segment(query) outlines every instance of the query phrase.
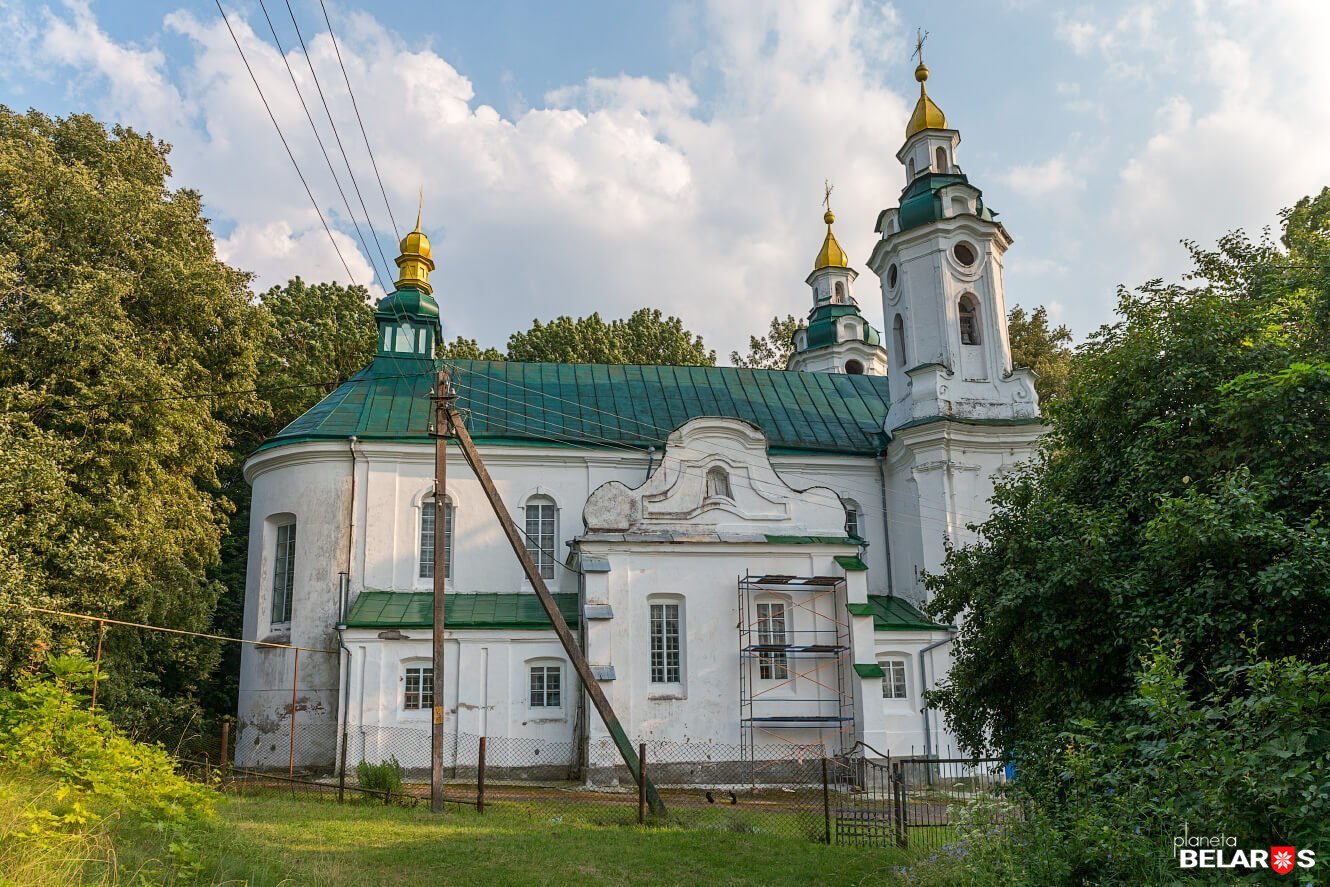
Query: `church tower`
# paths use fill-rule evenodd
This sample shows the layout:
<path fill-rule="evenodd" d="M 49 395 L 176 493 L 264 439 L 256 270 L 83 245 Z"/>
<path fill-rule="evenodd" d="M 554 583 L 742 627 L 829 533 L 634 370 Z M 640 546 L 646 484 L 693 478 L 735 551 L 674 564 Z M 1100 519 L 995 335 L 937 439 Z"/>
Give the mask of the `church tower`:
<path fill-rule="evenodd" d="M 416 227 L 404 237 L 400 244 L 400 255 L 395 259 L 400 277 L 395 283 L 395 291 L 377 303 L 375 314 L 378 331 L 378 355 L 386 357 L 432 359 L 441 336 L 439 305 L 433 297 L 428 275 L 435 268 L 429 239 L 421 229 L 421 220 L 419 212 Z"/>
<path fill-rule="evenodd" d="M 880 277 L 888 342 L 892 404 L 886 425 L 888 432 L 907 423 L 937 417 L 988 420 L 1034 419 L 1040 415 L 1031 370 L 1013 370 L 1008 338 L 1002 261 L 1013 240 L 955 161 L 961 134 L 947 126 L 946 116 L 925 90 L 929 73 L 921 55 L 915 74 L 921 92 L 896 158 L 905 166 L 906 183 L 897 207 L 882 210 L 875 229 L 881 236 L 867 264 Z"/>
<path fill-rule="evenodd" d="M 915 77 L 921 90 L 896 159 L 904 166 L 906 182 L 897 206 L 880 212 L 875 230 L 881 235 L 867 264 L 880 280 L 887 334 L 890 404 L 884 427 L 890 439 L 883 465 L 889 523 L 890 570 L 893 594 L 919 601 L 927 599 L 920 575 L 941 570 L 947 545 L 973 541 L 967 525 L 981 523 L 990 513 L 995 480 L 1035 454 L 1042 427 L 1032 370 L 1012 368 L 1001 262 L 1013 240 L 955 161 L 960 136 L 925 89 L 930 70 L 923 63 L 921 37 Z"/>
<path fill-rule="evenodd" d="M 832 227 L 836 218 L 829 205 L 830 186 L 827 190 L 827 209 L 822 219 L 828 228 L 813 270 L 805 281 L 812 290 L 813 304 L 806 324 L 801 324 L 794 334 L 794 349 L 786 368 L 792 371 L 885 375 L 887 371 L 887 355 L 881 344 L 881 335 L 861 314 L 852 289 L 858 273 L 849 266 L 848 256 L 836 239 Z"/>

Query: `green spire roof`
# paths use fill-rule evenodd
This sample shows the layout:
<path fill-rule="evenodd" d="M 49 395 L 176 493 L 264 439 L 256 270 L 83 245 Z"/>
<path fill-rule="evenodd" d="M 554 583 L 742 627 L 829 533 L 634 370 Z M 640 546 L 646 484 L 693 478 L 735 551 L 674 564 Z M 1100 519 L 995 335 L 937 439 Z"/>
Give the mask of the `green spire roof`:
<path fill-rule="evenodd" d="M 947 217 L 938 191 L 948 186 L 959 184 L 971 187 L 965 174 L 925 173 L 917 177 L 907 186 L 902 194 L 899 205 L 898 226 L 901 232 Z M 978 218 L 994 222 L 996 214 L 985 206 L 979 189 L 975 189 Z"/>

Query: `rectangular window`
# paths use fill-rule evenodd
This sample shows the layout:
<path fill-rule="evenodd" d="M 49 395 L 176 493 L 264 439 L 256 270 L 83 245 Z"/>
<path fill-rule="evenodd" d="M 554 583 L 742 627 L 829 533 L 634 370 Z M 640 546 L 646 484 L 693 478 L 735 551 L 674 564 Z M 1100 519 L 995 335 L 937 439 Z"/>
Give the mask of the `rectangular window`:
<path fill-rule="evenodd" d="M 537 665 L 530 668 L 530 708 L 557 708 L 561 706 L 561 665 Z"/>
<path fill-rule="evenodd" d="M 846 523 L 845 527 L 847 536 L 855 538 L 861 538 L 859 528 L 859 514 L 856 508 L 851 507 L 846 509 Z"/>
<path fill-rule="evenodd" d="M 407 710 L 419 710 L 432 708 L 434 692 L 433 683 L 433 668 L 426 666 L 412 666 L 405 669 L 403 708 Z"/>
<path fill-rule="evenodd" d="M 681 683 L 681 658 L 680 609 L 678 604 L 668 603 L 650 604 L 650 635 L 651 683 Z"/>
<path fill-rule="evenodd" d="M 886 660 L 881 663 L 884 673 L 882 688 L 883 699 L 907 699 L 906 670 L 906 663 L 901 660 Z"/>
<path fill-rule="evenodd" d="M 556 509 L 552 502 L 533 502 L 526 505 L 526 547 L 542 578 L 552 580 L 555 576 Z"/>
<path fill-rule="evenodd" d="M 788 645 L 786 629 L 786 608 L 783 602 L 759 602 L 757 606 L 758 628 L 759 662 L 759 677 L 764 680 L 786 680 L 789 676 L 787 654 L 783 651 L 768 648 Z"/>
<path fill-rule="evenodd" d="M 435 530 L 437 510 L 434 505 L 434 500 L 427 500 L 422 504 L 420 550 L 420 563 L 419 574 L 420 578 L 433 578 L 435 565 Z M 444 500 L 444 577 L 450 580 L 453 576 L 453 503 Z"/>
<path fill-rule="evenodd" d="M 291 620 L 295 557 L 296 526 L 294 522 L 277 527 L 276 545 L 274 561 L 272 612 L 271 619 L 272 624 L 289 624 Z"/>

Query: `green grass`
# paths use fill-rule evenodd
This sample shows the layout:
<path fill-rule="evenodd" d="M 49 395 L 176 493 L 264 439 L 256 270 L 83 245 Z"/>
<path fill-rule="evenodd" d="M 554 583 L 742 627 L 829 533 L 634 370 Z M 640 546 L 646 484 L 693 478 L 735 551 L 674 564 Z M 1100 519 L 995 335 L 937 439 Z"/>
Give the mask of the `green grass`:
<path fill-rule="evenodd" d="M 644 827 L 625 823 L 621 812 L 594 806 L 558 808 L 499 803 L 482 816 L 467 808 L 452 808 L 445 815 L 432 815 L 427 808 L 386 807 L 377 802 L 293 797 L 281 794 L 219 798 L 216 817 L 169 833 L 112 818 L 90 823 L 85 832 L 55 846 L 24 849 L 4 833 L 18 825 L 18 811 L 34 793 L 53 788 L 53 783 L 0 778 L 0 884 L 137 884 L 368 885 L 437 884 L 529 885 L 666 884 L 729 885 L 884 884 L 894 866 L 909 862 L 909 856 L 897 850 L 823 846 L 804 837 L 747 831 L 751 824 L 722 812 Z"/>
<path fill-rule="evenodd" d="M 695 884 L 712 885 L 747 884 L 780 885 L 883 883 L 892 867 L 907 860 L 897 851 L 824 846 L 804 839 L 672 826 L 596 825 L 565 814 L 559 822 L 523 809 L 494 808 L 483 816 L 458 808 L 438 817 L 423 809 L 401 809 L 361 803 L 342 805 L 324 801 L 270 797 L 228 799 L 221 808 L 211 868 L 218 876 L 268 885 L 282 882 L 351 885 L 457 883 L 494 885 Z"/>

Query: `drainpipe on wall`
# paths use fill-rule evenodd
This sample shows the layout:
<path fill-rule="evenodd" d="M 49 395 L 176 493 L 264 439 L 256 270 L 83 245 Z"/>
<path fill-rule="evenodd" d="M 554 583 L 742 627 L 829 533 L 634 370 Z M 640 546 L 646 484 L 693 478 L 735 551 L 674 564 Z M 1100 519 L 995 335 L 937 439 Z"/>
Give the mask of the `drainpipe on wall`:
<path fill-rule="evenodd" d="M 656 448 L 653 446 L 649 446 L 647 452 L 648 458 L 648 462 L 646 474 L 646 479 L 649 480 L 653 471 L 654 459 L 656 452 Z"/>
<path fill-rule="evenodd" d="M 927 758 L 931 752 L 931 730 L 928 705 L 924 701 L 924 693 L 928 686 L 925 654 L 929 654 L 933 650 L 954 640 L 956 633 L 955 629 L 950 629 L 947 637 L 926 646 L 919 651 L 919 657 L 921 678 L 920 687 L 921 713 L 923 718 L 924 740 L 924 757 Z"/>
<path fill-rule="evenodd" d="M 350 500 L 348 517 L 347 548 L 344 571 L 340 574 L 339 603 L 339 616 L 336 630 L 342 663 L 341 673 L 342 681 L 340 697 L 339 726 L 340 745 L 339 754 L 339 772 L 344 778 L 349 726 L 349 703 L 351 652 L 344 642 L 343 630 L 349 613 L 351 576 L 355 536 L 357 455 L 356 451 L 357 437 L 351 436 L 348 441 L 351 458 L 350 489 Z"/>

